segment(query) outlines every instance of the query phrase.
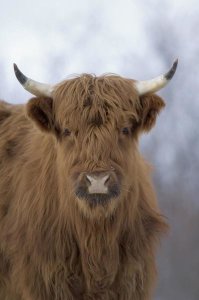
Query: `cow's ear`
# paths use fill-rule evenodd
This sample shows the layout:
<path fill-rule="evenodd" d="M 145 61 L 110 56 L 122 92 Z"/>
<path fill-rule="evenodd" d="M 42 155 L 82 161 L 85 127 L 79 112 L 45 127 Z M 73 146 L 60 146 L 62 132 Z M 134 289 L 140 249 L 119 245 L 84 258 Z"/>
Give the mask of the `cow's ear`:
<path fill-rule="evenodd" d="M 40 129 L 46 132 L 48 132 L 53 131 L 54 127 L 54 123 L 53 108 L 53 101 L 51 98 L 43 97 L 39 97 L 35 98 L 32 98 L 27 104 L 27 113 L 29 118 L 33 120 Z"/>
<path fill-rule="evenodd" d="M 149 131 L 155 124 L 157 115 L 165 105 L 165 104 L 162 98 L 155 94 L 151 94 L 149 95 L 145 95 L 140 97 L 141 108 L 140 117 L 141 129 L 145 131 Z"/>

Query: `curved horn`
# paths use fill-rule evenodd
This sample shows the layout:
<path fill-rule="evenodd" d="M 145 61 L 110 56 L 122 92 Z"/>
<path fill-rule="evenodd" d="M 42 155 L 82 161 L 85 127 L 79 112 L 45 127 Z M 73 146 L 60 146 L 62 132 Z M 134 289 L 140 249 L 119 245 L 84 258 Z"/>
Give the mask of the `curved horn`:
<path fill-rule="evenodd" d="M 33 80 L 25 76 L 19 69 L 15 63 L 14 66 L 14 71 L 16 76 L 18 80 L 24 88 L 32 94 L 36 96 L 45 96 L 50 97 L 52 96 L 52 92 L 54 88 L 54 86 L 52 85 L 41 83 Z"/>
<path fill-rule="evenodd" d="M 140 96 L 143 95 L 150 93 L 153 93 L 158 91 L 168 84 L 168 83 L 172 78 L 177 68 L 178 63 L 178 59 L 176 59 L 173 64 L 169 71 L 163 75 L 161 75 L 157 77 L 150 80 L 144 81 L 136 81 L 134 84 Z"/>

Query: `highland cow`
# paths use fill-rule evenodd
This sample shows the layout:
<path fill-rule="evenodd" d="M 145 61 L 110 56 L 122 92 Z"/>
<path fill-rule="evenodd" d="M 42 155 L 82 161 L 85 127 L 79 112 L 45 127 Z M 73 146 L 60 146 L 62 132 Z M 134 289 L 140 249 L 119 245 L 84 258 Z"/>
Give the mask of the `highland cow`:
<path fill-rule="evenodd" d="M 37 82 L 27 77 L 15 66 L 15 73 L 22 86 L 36 96 L 25 105 L 13 105 L 0 101 L 0 300 L 121 300 L 150 300 L 156 275 L 155 261 L 154 257 L 157 243 L 167 226 L 158 208 L 154 191 L 150 178 L 150 168 L 141 155 L 138 149 L 138 139 L 141 133 L 149 131 L 155 124 L 156 116 L 165 105 L 162 99 L 154 93 L 167 84 L 174 74 L 177 66 L 177 60 L 166 74 L 147 81 L 137 81 L 114 75 L 98 76 L 86 74 L 62 82 L 54 86 Z"/>

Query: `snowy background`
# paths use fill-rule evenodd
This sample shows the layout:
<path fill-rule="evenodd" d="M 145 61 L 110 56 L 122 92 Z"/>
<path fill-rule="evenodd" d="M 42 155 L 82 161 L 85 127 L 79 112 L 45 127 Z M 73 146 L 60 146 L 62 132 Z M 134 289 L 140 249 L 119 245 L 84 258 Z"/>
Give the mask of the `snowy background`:
<path fill-rule="evenodd" d="M 160 1 L 150 0 L 78 0 L 41 1 L 10 0 L 4 1 L 0 0 L 1 7 L 0 16 L 0 98 L 13 103 L 25 102 L 30 98 L 30 94 L 23 90 L 14 75 L 12 63 L 15 62 L 26 75 L 36 80 L 48 83 L 56 83 L 73 73 L 94 73 L 98 75 L 108 72 L 117 73 L 124 76 L 142 80 L 151 78 L 167 71 L 175 58 L 179 57 L 179 64 L 177 72 L 171 83 L 159 93 L 165 100 L 167 104 L 166 109 L 161 114 L 154 130 L 141 138 L 141 149 L 146 158 L 151 161 L 154 166 L 154 179 L 162 211 L 167 216 L 171 227 L 169 236 L 162 242 L 159 253 L 158 262 L 159 278 L 155 300 L 199 300 L 199 179 L 199 98 L 198 94 L 199 88 L 199 4 L 198 0 L 164 0 Z"/>

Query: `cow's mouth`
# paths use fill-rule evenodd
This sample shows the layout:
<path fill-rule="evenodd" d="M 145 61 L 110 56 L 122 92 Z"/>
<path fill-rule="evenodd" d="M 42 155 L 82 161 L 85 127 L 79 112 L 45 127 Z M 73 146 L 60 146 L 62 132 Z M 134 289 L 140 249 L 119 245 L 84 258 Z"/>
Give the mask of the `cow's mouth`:
<path fill-rule="evenodd" d="M 118 185 L 116 184 L 112 186 L 111 186 L 108 191 L 107 193 L 90 193 L 89 194 L 88 189 L 83 186 L 79 186 L 76 190 L 75 192 L 77 197 L 84 200 L 88 202 L 88 204 L 92 207 L 99 205 L 104 205 L 110 201 L 111 199 L 116 198 L 120 195 L 120 189 Z"/>

